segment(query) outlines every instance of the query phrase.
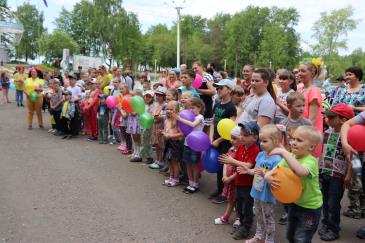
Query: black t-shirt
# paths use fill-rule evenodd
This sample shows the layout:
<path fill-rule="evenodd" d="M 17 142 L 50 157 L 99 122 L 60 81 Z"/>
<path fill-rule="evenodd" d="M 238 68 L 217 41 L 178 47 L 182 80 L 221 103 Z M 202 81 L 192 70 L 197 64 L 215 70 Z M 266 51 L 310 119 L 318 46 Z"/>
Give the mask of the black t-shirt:
<path fill-rule="evenodd" d="M 212 118 L 213 114 L 213 109 L 212 111 L 213 105 L 213 100 L 212 96 L 208 95 L 205 95 L 201 94 L 200 97 L 203 102 L 204 102 L 205 106 L 204 118 Z M 199 89 L 208 89 L 207 82 L 212 82 L 214 77 L 207 73 L 206 72 L 203 76 L 203 82 Z"/>
<path fill-rule="evenodd" d="M 237 111 L 235 106 L 232 101 L 229 102 L 224 104 L 220 103 L 220 102 L 215 104 L 213 109 L 214 119 L 214 133 L 213 138 L 214 140 L 219 138 L 220 136 L 217 130 L 217 126 L 220 120 L 226 118 L 230 118 L 237 115 Z M 231 146 L 231 143 L 227 140 L 223 141 L 223 143 L 222 141 L 217 149 L 220 153 L 226 153 Z"/>

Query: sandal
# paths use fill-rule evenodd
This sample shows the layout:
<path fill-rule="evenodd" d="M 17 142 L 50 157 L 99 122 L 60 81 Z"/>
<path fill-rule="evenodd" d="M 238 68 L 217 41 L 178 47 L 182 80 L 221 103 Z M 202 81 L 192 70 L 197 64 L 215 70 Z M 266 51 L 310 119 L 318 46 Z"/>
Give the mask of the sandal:
<path fill-rule="evenodd" d="M 172 178 L 171 181 L 166 185 L 169 187 L 174 187 L 179 185 L 180 183 L 178 179 L 176 179 Z"/>
<path fill-rule="evenodd" d="M 264 243 L 265 241 L 266 240 L 261 240 L 255 237 L 254 237 L 250 239 L 245 241 L 245 243 Z"/>
<path fill-rule="evenodd" d="M 165 180 L 164 181 L 162 184 L 163 185 L 168 185 L 171 181 L 172 180 L 174 179 L 171 177 Z"/>

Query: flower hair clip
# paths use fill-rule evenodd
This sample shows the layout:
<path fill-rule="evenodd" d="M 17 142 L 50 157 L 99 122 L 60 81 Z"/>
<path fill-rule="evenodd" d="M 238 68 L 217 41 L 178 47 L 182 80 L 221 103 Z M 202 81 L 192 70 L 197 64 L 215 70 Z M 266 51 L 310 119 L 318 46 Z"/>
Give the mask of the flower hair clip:
<path fill-rule="evenodd" d="M 324 63 L 321 58 L 313 58 L 311 62 L 316 68 L 318 68 L 322 67 Z"/>

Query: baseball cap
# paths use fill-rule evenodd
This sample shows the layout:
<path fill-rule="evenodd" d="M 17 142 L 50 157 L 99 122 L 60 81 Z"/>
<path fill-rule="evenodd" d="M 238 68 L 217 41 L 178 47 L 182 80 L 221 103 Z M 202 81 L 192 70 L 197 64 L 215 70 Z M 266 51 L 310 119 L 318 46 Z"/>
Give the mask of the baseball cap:
<path fill-rule="evenodd" d="M 149 95 L 153 97 L 154 97 L 154 91 L 150 90 L 146 90 L 144 93 L 144 95 Z"/>
<path fill-rule="evenodd" d="M 240 136 L 241 128 L 240 126 L 238 126 L 234 127 L 231 131 L 231 136 L 238 137 Z"/>
<path fill-rule="evenodd" d="M 239 123 L 238 126 L 240 126 L 243 131 L 247 134 L 254 135 L 258 135 L 259 133 L 259 128 L 256 122 L 254 122 L 250 121 L 252 122 L 243 123 Z"/>
<path fill-rule="evenodd" d="M 343 117 L 347 119 L 350 119 L 354 117 L 355 115 L 355 114 L 352 108 L 345 104 L 341 103 L 340 103 L 331 108 L 331 109 L 322 113 L 326 115 L 327 116 L 332 117 L 339 116 Z"/>
<path fill-rule="evenodd" d="M 235 85 L 233 81 L 229 79 L 224 79 L 220 80 L 218 83 L 214 83 L 213 86 L 216 87 L 226 86 L 231 89 L 234 89 Z"/>
<path fill-rule="evenodd" d="M 153 92 L 156 94 L 160 94 L 165 95 L 167 91 L 166 87 L 160 86 Z"/>

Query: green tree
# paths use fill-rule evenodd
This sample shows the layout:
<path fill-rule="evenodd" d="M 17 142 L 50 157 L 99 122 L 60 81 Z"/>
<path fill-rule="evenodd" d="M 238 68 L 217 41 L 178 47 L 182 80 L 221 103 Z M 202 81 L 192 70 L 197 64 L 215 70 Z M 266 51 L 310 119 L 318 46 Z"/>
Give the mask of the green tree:
<path fill-rule="evenodd" d="M 50 34 L 44 33 L 41 38 L 40 37 L 38 41 L 39 49 L 40 54 L 45 56 L 46 60 L 50 61 L 55 58 L 62 58 L 63 53 L 63 49 L 69 49 L 71 55 L 77 53 L 79 48 L 77 43 L 75 42 L 71 36 L 64 32 L 57 29 L 55 30 L 54 30 L 52 34 Z"/>
<path fill-rule="evenodd" d="M 321 13 L 321 17 L 315 22 L 312 28 L 314 32 L 312 36 L 317 42 L 312 46 L 314 54 L 321 56 L 324 60 L 330 71 L 333 64 L 332 58 L 337 55 L 339 50 L 343 49 L 347 49 L 347 37 L 348 33 L 356 28 L 358 20 L 352 18 L 353 16 L 353 8 L 350 6 L 344 8 L 331 11 L 330 13 L 324 12 Z"/>
<path fill-rule="evenodd" d="M 38 53 L 38 46 L 37 41 L 45 30 L 43 26 L 44 17 L 42 12 L 38 11 L 35 5 L 32 5 L 28 3 L 24 3 L 24 4 L 18 7 L 16 11 L 16 14 L 19 19 L 19 21 L 23 24 L 24 28 L 23 36 L 20 42 L 16 47 L 16 58 L 25 58 L 26 62 L 30 59 L 34 59 Z"/>

